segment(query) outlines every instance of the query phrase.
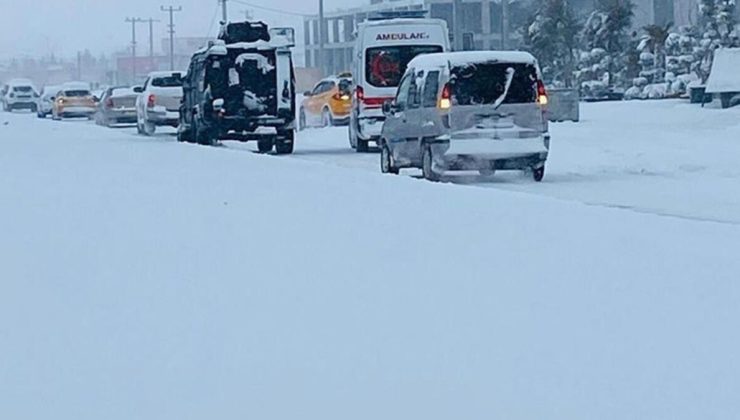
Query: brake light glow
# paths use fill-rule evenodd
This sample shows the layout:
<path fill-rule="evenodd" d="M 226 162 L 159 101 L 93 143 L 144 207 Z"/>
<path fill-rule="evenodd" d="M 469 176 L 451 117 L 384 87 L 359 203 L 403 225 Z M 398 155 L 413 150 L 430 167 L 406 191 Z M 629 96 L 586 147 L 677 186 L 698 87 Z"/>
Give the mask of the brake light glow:
<path fill-rule="evenodd" d="M 441 110 L 449 110 L 452 104 L 451 99 L 451 88 L 449 84 L 445 84 L 442 90 L 439 101 L 438 106 Z"/>
<path fill-rule="evenodd" d="M 546 89 L 543 81 L 538 79 L 537 84 L 537 100 L 538 104 L 543 106 L 548 104 L 549 101 Z"/>
<path fill-rule="evenodd" d="M 156 97 L 154 94 L 150 94 L 148 97 L 147 106 L 149 108 L 153 108 L 155 105 Z"/>
<path fill-rule="evenodd" d="M 359 102 L 363 102 L 364 100 L 364 88 L 360 86 L 357 86 L 355 92 L 356 100 Z"/>

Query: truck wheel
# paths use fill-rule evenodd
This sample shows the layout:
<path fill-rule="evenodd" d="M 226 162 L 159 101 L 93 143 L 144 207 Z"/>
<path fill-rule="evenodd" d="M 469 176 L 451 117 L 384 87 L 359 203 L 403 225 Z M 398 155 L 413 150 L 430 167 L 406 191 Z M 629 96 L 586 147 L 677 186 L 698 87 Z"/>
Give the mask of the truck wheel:
<path fill-rule="evenodd" d="M 217 143 L 215 138 L 208 129 L 200 129 L 196 126 L 195 130 L 196 136 L 196 142 L 201 145 L 208 146 L 213 146 Z"/>
<path fill-rule="evenodd" d="M 151 122 L 144 121 L 143 126 L 143 133 L 147 136 L 152 136 L 155 134 L 156 130 L 156 125 L 153 123 L 149 123 Z"/>
<path fill-rule="evenodd" d="M 275 142 L 275 150 L 278 155 L 291 154 L 294 152 L 295 135 L 294 131 L 290 130 L 291 131 L 280 132 L 279 130 L 277 138 Z"/>
<path fill-rule="evenodd" d="M 258 141 L 258 151 L 261 153 L 270 153 L 273 149 L 273 142 L 270 138 L 270 140 L 262 140 Z"/>
<path fill-rule="evenodd" d="M 299 131 L 305 130 L 307 127 L 305 109 L 301 108 L 299 112 L 299 118 L 298 127 Z"/>
<path fill-rule="evenodd" d="M 359 137 L 356 137 L 356 152 L 359 153 L 367 153 L 369 150 L 369 141 L 360 139 Z"/>
<path fill-rule="evenodd" d="M 422 157 L 422 169 L 423 177 L 428 180 L 435 182 L 440 180 L 439 174 L 434 170 L 433 157 L 432 150 L 430 146 L 426 145 L 423 150 Z"/>
<path fill-rule="evenodd" d="M 189 143 L 193 141 L 192 129 L 184 129 L 182 130 L 178 130 L 177 135 L 177 141 L 180 142 L 187 142 Z"/>
<path fill-rule="evenodd" d="M 545 172 L 545 167 L 544 165 L 539 168 L 533 168 L 532 170 L 533 178 L 535 182 L 542 182 L 544 178 Z"/>
<path fill-rule="evenodd" d="M 399 168 L 394 167 L 392 158 L 390 150 L 388 146 L 384 140 L 381 147 L 380 164 L 382 173 L 399 174 Z"/>

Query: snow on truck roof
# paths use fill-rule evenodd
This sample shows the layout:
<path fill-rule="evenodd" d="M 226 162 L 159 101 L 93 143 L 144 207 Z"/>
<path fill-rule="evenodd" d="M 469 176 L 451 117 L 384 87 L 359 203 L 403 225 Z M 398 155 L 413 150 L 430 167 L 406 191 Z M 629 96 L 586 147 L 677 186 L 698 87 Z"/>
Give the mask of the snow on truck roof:
<path fill-rule="evenodd" d="M 470 64 L 470 63 L 495 62 L 509 63 L 528 64 L 536 65 L 537 62 L 534 56 L 529 53 L 520 51 L 472 51 L 468 52 L 437 53 L 422 55 L 415 58 L 409 63 L 408 67 L 445 67 L 449 65 L 453 67 Z"/>

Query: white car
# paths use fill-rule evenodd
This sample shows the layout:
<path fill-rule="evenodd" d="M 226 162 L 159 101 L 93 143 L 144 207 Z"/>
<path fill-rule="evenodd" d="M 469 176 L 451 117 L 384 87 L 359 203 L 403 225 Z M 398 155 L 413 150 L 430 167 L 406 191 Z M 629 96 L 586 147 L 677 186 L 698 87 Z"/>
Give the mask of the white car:
<path fill-rule="evenodd" d="M 158 126 L 169 126 L 177 129 L 179 122 L 179 110 L 183 95 L 182 83 L 185 72 L 179 71 L 170 71 L 166 72 L 156 72 L 150 73 L 143 88 L 136 88 L 135 91 L 139 94 L 136 101 L 137 121 L 137 129 L 139 133 L 150 136 L 154 134 Z"/>
<path fill-rule="evenodd" d="M 448 27 L 444 20 L 423 18 L 425 12 L 390 12 L 371 17 L 368 21 L 358 24 L 353 73 L 356 85 L 350 116 L 349 132 L 350 146 L 360 152 L 366 152 L 370 142 L 378 142 L 385 117 L 382 111 L 382 103 L 394 98 L 396 91 L 410 61 L 418 55 L 432 53 L 447 52 L 450 48 Z"/>
<path fill-rule="evenodd" d="M 42 90 L 37 102 L 37 113 L 38 117 L 43 119 L 52 114 L 53 110 L 54 102 L 56 94 L 63 88 L 60 86 L 45 86 Z"/>
<path fill-rule="evenodd" d="M 24 79 L 14 79 L 7 83 L 7 84 L 3 89 L 3 107 L 5 111 L 13 111 L 19 109 L 25 109 L 33 112 L 37 112 L 37 102 L 39 95 L 34 85 L 30 80 Z"/>

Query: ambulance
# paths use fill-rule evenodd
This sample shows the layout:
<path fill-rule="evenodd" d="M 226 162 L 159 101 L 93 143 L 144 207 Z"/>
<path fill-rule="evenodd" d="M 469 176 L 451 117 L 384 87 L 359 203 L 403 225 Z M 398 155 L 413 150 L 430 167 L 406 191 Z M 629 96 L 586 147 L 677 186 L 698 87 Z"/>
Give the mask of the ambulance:
<path fill-rule="evenodd" d="M 400 81 L 406 71 L 408 63 L 418 55 L 445 52 L 450 51 L 450 41 L 447 23 L 443 20 L 426 18 L 426 11 L 408 11 L 406 12 L 390 12 L 374 14 L 365 22 L 358 24 L 354 51 L 353 72 L 355 79 L 355 86 L 350 117 L 349 132 L 350 145 L 358 152 L 367 152 L 371 142 L 377 145 L 385 118 L 382 111 L 383 103 L 394 98 Z"/>

